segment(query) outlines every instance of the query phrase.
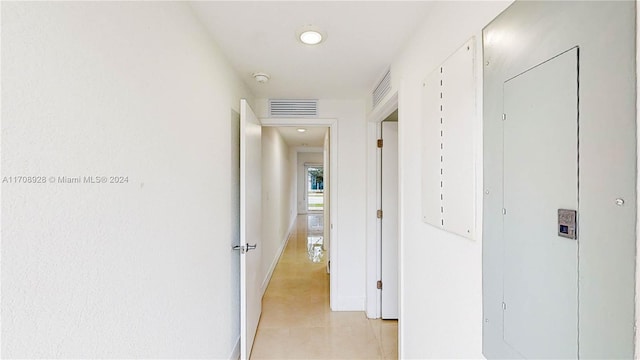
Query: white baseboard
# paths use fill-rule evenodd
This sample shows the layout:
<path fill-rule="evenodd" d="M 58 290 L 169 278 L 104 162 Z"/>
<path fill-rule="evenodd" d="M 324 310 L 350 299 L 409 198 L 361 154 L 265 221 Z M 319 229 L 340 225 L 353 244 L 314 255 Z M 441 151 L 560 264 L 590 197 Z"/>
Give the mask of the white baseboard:
<path fill-rule="evenodd" d="M 332 304 L 332 311 L 365 311 L 365 303 L 366 297 L 356 297 L 336 296 L 335 300 L 336 300 L 334 304 Z"/>
<path fill-rule="evenodd" d="M 276 266 L 286 247 L 293 231 L 293 229 L 296 223 L 295 219 L 292 221 L 286 234 L 286 238 L 282 241 L 281 245 L 278 249 L 276 255 L 273 260 L 265 277 L 261 286 L 261 297 L 265 292 L 267 287 L 270 281 Z"/>
<path fill-rule="evenodd" d="M 239 360 L 240 358 L 240 337 L 238 337 L 238 338 L 232 352 L 229 357 L 229 360 Z"/>

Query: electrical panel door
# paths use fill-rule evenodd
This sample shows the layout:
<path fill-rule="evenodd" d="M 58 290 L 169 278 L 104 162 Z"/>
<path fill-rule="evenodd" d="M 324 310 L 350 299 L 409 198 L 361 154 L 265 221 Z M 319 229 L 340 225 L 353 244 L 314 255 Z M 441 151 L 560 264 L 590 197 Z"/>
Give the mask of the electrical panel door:
<path fill-rule="evenodd" d="M 504 82 L 504 147 L 504 247 L 504 340 L 525 358 L 578 358 L 578 253 L 579 229 L 572 228 L 578 240 L 564 235 L 568 230 L 567 219 L 578 207 L 578 49 L 574 48 Z M 559 212 L 565 220 L 559 225 Z"/>

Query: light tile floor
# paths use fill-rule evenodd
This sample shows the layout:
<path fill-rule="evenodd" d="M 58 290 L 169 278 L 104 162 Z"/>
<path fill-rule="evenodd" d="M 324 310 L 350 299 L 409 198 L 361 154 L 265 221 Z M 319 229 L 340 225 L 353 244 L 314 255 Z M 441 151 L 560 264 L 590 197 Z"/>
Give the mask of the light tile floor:
<path fill-rule="evenodd" d="M 323 240 L 318 238 L 322 233 L 322 215 L 300 215 L 297 220 L 296 230 L 291 234 L 286 248 L 274 271 L 273 276 L 263 299 L 262 314 L 250 359 L 397 359 L 397 321 L 367 319 L 364 312 L 331 312 L 329 306 L 329 276 L 326 271 L 326 257 L 323 251 L 318 259 L 319 243 Z"/>

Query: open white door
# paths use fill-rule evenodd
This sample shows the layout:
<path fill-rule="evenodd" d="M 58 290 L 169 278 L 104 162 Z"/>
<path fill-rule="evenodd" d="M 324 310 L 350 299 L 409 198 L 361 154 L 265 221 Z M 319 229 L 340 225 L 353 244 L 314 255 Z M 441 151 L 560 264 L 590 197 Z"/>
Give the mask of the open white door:
<path fill-rule="evenodd" d="M 240 245 L 236 248 L 241 251 L 240 260 L 241 335 L 241 343 L 240 354 L 242 360 L 249 360 L 261 313 L 261 300 L 259 270 L 261 262 L 261 200 L 262 196 L 261 171 L 261 124 L 248 104 L 243 98 L 240 105 L 240 222 Z"/>

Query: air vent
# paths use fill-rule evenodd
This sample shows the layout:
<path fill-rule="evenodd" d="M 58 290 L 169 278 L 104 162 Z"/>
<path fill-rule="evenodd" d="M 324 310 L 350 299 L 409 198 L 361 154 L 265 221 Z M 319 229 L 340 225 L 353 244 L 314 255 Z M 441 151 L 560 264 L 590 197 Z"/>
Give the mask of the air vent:
<path fill-rule="evenodd" d="M 318 117 L 317 108 L 317 100 L 299 99 L 295 100 L 269 99 L 269 113 L 271 117 Z"/>
<path fill-rule="evenodd" d="M 380 102 L 389 92 L 391 89 L 391 74 L 389 69 L 382 79 L 377 85 L 373 92 L 372 96 L 373 102 L 374 109 Z"/>

